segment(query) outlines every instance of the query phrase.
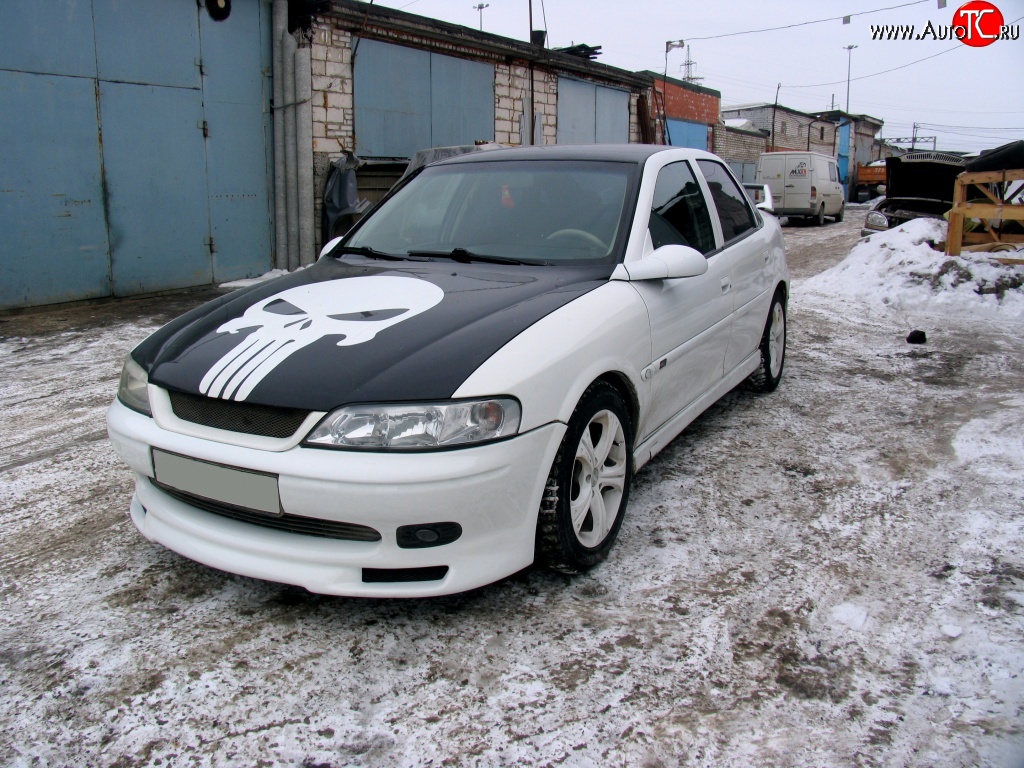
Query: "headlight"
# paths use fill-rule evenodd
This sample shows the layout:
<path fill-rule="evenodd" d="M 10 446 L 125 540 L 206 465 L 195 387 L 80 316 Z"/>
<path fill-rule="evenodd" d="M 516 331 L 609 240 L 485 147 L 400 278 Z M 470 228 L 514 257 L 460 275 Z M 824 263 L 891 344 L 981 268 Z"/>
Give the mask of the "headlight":
<path fill-rule="evenodd" d="M 118 390 L 117 397 L 123 404 L 132 409 L 149 416 L 151 412 L 147 391 L 148 377 L 146 373 L 138 363 L 129 354 L 126 358 L 121 375 Z"/>
<path fill-rule="evenodd" d="M 433 404 L 365 405 L 346 406 L 332 412 L 304 440 L 307 445 L 332 448 L 382 450 L 422 450 L 462 446 L 489 441 L 516 434 L 521 421 L 521 409 L 518 402 L 509 397 Z"/>
<path fill-rule="evenodd" d="M 889 223 L 885 215 L 876 211 L 872 211 L 867 214 L 865 221 L 865 226 L 874 228 L 885 229 L 889 229 Z"/>

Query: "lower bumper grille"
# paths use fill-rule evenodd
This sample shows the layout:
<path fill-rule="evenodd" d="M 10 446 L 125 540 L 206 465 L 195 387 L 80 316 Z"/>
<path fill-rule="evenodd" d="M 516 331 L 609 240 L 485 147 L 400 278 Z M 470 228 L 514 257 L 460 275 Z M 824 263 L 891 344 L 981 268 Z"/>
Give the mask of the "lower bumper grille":
<path fill-rule="evenodd" d="M 259 512 L 214 501 L 183 492 L 152 480 L 153 485 L 165 493 L 182 502 L 211 513 L 261 527 L 309 536 L 341 540 L 373 542 L 382 540 L 381 533 L 370 527 L 356 524 L 311 518 L 303 516 L 286 514 L 276 517 Z"/>
<path fill-rule="evenodd" d="M 362 568 L 362 582 L 367 583 L 395 583 L 416 582 L 437 581 L 443 579 L 449 570 L 448 566 L 430 566 L 430 567 L 395 569 Z"/>

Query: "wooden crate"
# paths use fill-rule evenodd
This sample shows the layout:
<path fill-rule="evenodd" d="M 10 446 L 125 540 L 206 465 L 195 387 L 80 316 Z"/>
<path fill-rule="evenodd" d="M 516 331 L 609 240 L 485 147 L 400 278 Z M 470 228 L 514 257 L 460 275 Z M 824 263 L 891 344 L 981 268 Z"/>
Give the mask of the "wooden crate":
<path fill-rule="evenodd" d="M 991 243 L 1024 243 L 1024 234 L 1000 234 L 992 230 L 990 222 L 995 219 L 1019 221 L 1024 222 L 1024 205 L 1021 199 L 1024 195 L 1024 188 L 1011 195 L 1007 192 L 1007 199 L 998 198 L 984 185 L 1024 180 L 1024 169 L 962 173 L 957 178 L 954 189 L 953 207 L 949 213 L 946 251 L 947 255 L 960 255 L 963 245 Z M 965 218 L 980 218 L 986 226 L 984 231 L 964 232 Z M 985 201 L 966 201 L 972 186 L 985 197 Z"/>

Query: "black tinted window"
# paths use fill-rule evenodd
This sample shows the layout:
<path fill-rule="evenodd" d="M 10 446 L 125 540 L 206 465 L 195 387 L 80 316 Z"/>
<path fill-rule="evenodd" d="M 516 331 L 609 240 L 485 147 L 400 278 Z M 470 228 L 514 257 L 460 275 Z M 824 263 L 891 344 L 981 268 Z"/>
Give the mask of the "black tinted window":
<path fill-rule="evenodd" d="M 655 191 L 649 225 L 650 235 L 655 248 L 668 244 L 688 245 L 705 254 L 715 249 L 714 236 L 708 209 L 703 195 L 688 164 L 683 161 L 664 167 L 659 173 Z"/>
<path fill-rule="evenodd" d="M 746 196 L 726 170 L 724 166 L 717 162 L 706 160 L 697 160 L 698 164 L 709 186 L 713 200 L 719 215 L 725 241 L 729 241 L 756 227 L 756 220 L 747 200 Z"/>

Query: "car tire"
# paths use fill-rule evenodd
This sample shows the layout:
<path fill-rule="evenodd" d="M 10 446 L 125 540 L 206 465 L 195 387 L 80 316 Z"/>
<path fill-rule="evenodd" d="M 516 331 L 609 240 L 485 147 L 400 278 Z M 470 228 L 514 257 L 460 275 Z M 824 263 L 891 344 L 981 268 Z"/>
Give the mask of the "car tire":
<path fill-rule="evenodd" d="M 572 574 L 584 571 L 605 559 L 618 534 L 627 504 L 633 472 L 633 426 L 626 404 L 618 391 L 606 382 L 598 381 L 590 385 L 576 406 L 547 479 L 538 519 L 536 538 L 537 561 L 551 570 Z"/>
<path fill-rule="evenodd" d="M 843 204 L 837 213 L 834 218 L 835 222 L 838 223 L 842 222 L 844 218 L 845 204 Z"/>
<path fill-rule="evenodd" d="M 816 226 L 823 226 L 825 219 L 825 209 L 823 204 L 818 210 L 816 215 L 813 220 Z"/>
<path fill-rule="evenodd" d="M 756 391 L 767 393 L 775 390 L 778 386 L 782 376 L 785 360 L 787 331 L 786 322 L 786 304 L 783 291 L 779 289 L 774 295 L 759 347 L 760 351 L 760 361 L 758 369 L 751 375 L 750 382 Z"/>

